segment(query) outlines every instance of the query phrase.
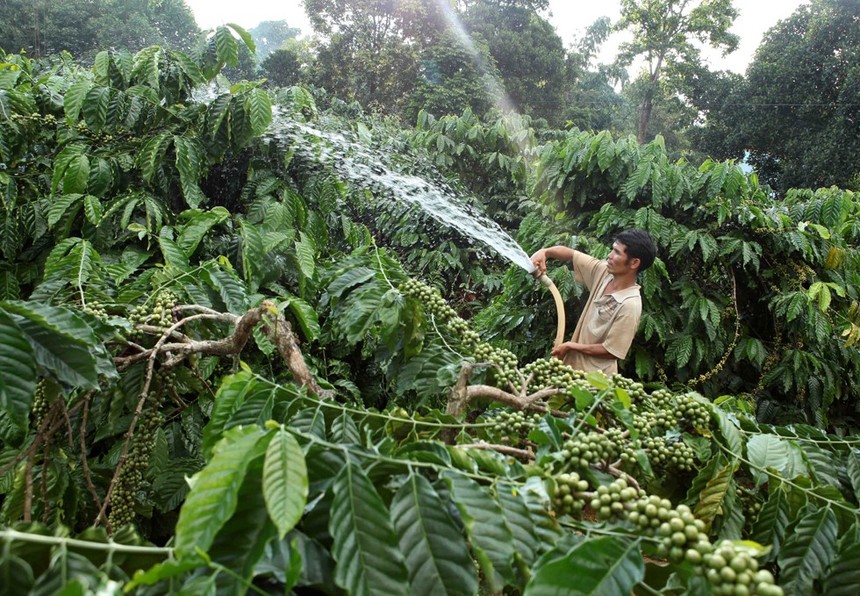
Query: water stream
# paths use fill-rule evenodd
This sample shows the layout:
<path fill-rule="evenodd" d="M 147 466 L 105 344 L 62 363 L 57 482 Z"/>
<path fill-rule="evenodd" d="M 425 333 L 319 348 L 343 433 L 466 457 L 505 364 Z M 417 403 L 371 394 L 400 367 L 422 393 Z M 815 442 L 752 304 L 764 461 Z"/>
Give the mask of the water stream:
<path fill-rule="evenodd" d="M 391 197 L 401 202 L 417 206 L 435 220 L 460 232 L 466 237 L 480 242 L 511 262 L 531 273 L 534 269 L 529 257 L 513 238 L 494 221 L 482 214 L 475 212 L 467 206 L 462 196 L 424 178 L 399 172 L 384 164 L 379 156 L 364 145 L 348 138 L 342 134 L 324 131 L 293 119 L 275 109 L 272 126 L 267 134 L 272 137 L 288 141 L 296 151 L 314 150 L 314 159 L 335 169 L 341 177 L 362 188 L 372 188 L 377 185 L 387 190 Z"/>

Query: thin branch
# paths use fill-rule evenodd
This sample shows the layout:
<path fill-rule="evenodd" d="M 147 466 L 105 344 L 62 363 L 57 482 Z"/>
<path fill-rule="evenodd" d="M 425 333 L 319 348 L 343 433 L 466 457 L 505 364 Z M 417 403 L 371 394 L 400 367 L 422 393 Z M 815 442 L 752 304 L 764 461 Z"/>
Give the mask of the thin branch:
<path fill-rule="evenodd" d="M 503 445 L 485 443 L 480 441 L 479 443 L 467 444 L 461 444 L 456 447 L 461 448 L 469 448 L 495 451 L 504 455 L 510 456 L 523 461 L 533 461 L 535 457 L 534 453 L 529 450 L 525 450 Z"/>
<path fill-rule="evenodd" d="M 23 509 L 22 518 L 24 522 L 29 523 L 31 520 L 31 513 L 33 494 L 33 478 L 32 474 L 35 461 L 35 450 L 27 459 L 25 474 L 25 485 Z"/>
<path fill-rule="evenodd" d="M 86 485 L 98 509 L 102 510 L 102 503 L 92 479 L 92 475 L 88 463 L 86 440 L 86 430 L 88 422 L 90 401 L 91 394 L 84 399 L 83 411 L 79 431 L 79 443 L 80 447 L 83 471 Z"/>
<path fill-rule="evenodd" d="M 267 334 L 276 346 L 281 356 L 290 370 L 296 383 L 305 388 L 311 393 L 325 400 L 334 396 L 332 391 L 322 389 L 308 368 L 291 328 L 290 324 L 282 315 L 278 314 L 275 317 L 265 317 L 265 327 Z M 268 307 L 271 313 L 275 313 L 273 304 L 264 301 L 262 308 Z"/>
<path fill-rule="evenodd" d="M 74 433 L 72 427 L 70 416 L 64 400 L 63 399 L 59 399 L 60 406 L 63 417 L 63 421 L 66 425 L 68 445 L 70 449 L 74 449 Z"/>
<path fill-rule="evenodd" d="M 85 540 L 26 533 L 10 529 L 0 530 L 0 539 L 9 542 L 17 541 L 51 545 L 64 545 L 75 548 L 116 552 L 121 553 L 155 555 L 161 554 L 168 556 L 173 552 L 173 548 L 124 545 L 110 541 L 106 543 L 85 541 Z"/>
<path fill-rule="evenodd" d="M 617 478 L 623 478 L 627 483 L 630 486 L 637 490 L 640 490 L 640 486 L 635 478 L 611 464 L 605 462 L 598 465 L 597 467 L 603 471 Z"/>
<path fill-rule="evenodd" d="M 42 520 L 44 523 L 48 523 L 51 510 L 51 502 L 48 498 L 47 475 L 47 469 L 50 459 L 50 452 L 51 444 L 46 442 L 42 463 L 42 470 L 40 487 L 41 489 L 41 499 L 44 507 L 43 509 Z"/>

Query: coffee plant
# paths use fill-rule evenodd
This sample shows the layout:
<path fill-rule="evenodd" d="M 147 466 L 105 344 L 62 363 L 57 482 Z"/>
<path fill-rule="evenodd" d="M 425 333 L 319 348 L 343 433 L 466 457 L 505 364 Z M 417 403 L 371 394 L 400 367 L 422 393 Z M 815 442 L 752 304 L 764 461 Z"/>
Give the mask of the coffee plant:
<path fill-rule="evenodd" d="M 181 593 L 538 594 L 553 593 L 842 594 L 860 583 L 860 440 L 856 435 L 858 351 L 857 197 L 840 189 L 797 189 L 778 199 L 732 163 L 671 164 L 659 140 L 644 146 L 603 133 L 557 131 L 541 146 L 527 118 L 421 115 L 417 130 L 403 130 L 314 89 L 264 89 L 259 82 L 226 83 L 220 69 L 237 64 L 239 44 L 253 45 L 243 29 L 230 25 L 213 30 L 188 54 L 152 46 L 139 52 L 104 51 L 86 68 L 67 56 L 36 61 L 19 54 L 0 58 L 0 593 L 163 594 Z M 397 200 L 399 174 L 416 176 L 511 227 L 527 249 L 561 242 L 600 255 L 615 232 L 632 225 L 648 228 L 660 245 L 659 261 L 640 280 L 646 309 L 633 351 L 617 376 L 583 373 L 547 357 L 555 323 L 547 296 L 529 275 Z M 561 266 L 549 272 L 569 303 L 571 324 L 585 292 Z"/>

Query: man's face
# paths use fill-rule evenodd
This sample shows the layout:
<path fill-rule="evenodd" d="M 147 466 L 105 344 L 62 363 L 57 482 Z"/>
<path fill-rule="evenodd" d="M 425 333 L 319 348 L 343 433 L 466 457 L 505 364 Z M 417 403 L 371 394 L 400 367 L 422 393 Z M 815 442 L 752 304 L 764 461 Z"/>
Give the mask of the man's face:
<path fill-rule="evenodd" d="M 626 246 L 623 244 L 616 241 L 613 243 L 611 251 L 607 258 L 608 272 L 615 275 L 626 272 L 632 268 L 630 261 L 626 253 Z"/>

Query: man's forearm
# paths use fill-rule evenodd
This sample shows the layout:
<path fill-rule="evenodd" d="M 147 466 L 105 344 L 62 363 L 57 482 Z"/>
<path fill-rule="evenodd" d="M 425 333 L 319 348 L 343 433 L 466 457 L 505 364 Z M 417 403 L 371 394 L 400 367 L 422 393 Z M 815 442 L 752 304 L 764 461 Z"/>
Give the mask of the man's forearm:
<path fill-rule="evenodd" d="M 568 261 L 572 260 L 574 250 L 568 247 L 561 245 L 557 245 L 544 249 L 547 257 L 557 260 Z"/>
<path fill-rule="evenodd" d="M 585 344 L 572 342 L 571 350 L 572 349 L 586 355 L 601 358 L 615 358 L 615 356 L 606 350 L 602 344 Z"/>
<path fill-rule="evenodd" d="M 612 359 L 617 358 L 606 350 L 602 344 L 587 344 L 572 342 L 564 342 L 552 350 L 551 355 L 561 359 L 563 359 L 566 353 L 570 351 L 574 351 L 582 353 L 586 355 L 598 358 Z"/>
<path fill-rule="evenodd" d="M 532 263 L 538 273 L 545 273 L 547 266 L 547 259 L 552 259 L 566 261 L 570 261 L 573 259 L 574 251 L 568 247 L 560 245 L 550 247 L 541 249 L 535 252 L 531 257 Z"/>

